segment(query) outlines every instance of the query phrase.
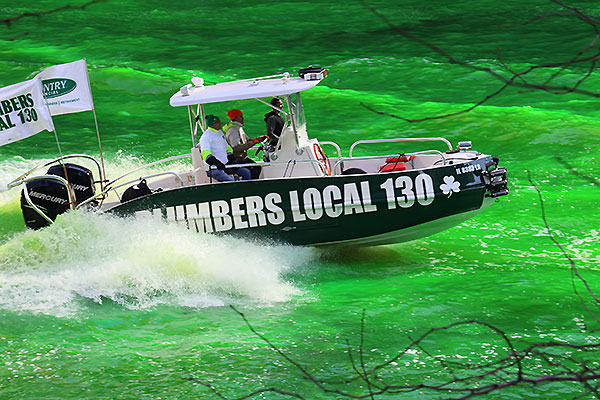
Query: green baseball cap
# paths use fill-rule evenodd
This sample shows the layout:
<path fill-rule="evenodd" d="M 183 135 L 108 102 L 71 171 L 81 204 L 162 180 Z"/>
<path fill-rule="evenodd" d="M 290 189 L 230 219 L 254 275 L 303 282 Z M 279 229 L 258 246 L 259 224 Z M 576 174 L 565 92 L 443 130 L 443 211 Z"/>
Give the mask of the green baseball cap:
<path fill-rule="evenodd" d="M 220 118 L 212 114 L 208 114 L 210 115 L 206 115 L 205 119 L 208 126 L 212 126 L 213 125 L 217 122 L 220 121 Z"/>

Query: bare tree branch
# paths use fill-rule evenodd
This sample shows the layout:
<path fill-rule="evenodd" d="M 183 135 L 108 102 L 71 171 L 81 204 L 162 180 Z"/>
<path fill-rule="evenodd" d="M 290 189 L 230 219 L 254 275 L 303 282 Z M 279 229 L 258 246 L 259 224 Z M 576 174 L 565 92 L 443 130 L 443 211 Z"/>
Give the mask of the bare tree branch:
<path fill-rule="evenodd" d="M 583 179 L 588 181 L 592 184 L 599 188 L 600 188 L 600 180 L 594 177 L 584 175 L 577 171 L 574 167 L 561 157 L 559 156 L 555 156 L 555 159 L 568 169 L 570 173 Z"/>
<path fill-rule="evenodd" d="M 29 17 L 39 17 L 56 13 L 61 11 L 68 10 L 83 10 L 89 6 L 93 4 L 98 3 L 105 0 L 91 0 L 79 6 L 74 6 L 69 4 L 53 9 L 49 10 L 34 12 L 26 12 L 16 16 L 0 19 L 0 23 L 3 23 L 10 27 L 12 23 L 21 19 Z"/>
<path fill-rule="evenodd" d="M 314 384 L 316 389 L 339 398 L 358 399 L 375 399 L 383 395 L 398 394 L 410 394 L 415 392 L 435 394 L 436 398 L 449 400 L 468 399 L 493 393 L 499 393 L 504 389 L 519 386 L 531 387 L 556 383 L 577 383 L 584 387 L 586 395 L 593 395 L 600 399 L 598 388 L 600 384 L 600 368 L 596 362 L 589 364 L 583 359 L 576 358 L 576 354 L 595 353 L 600 352 L 600 343 L 585 344 L 581 345 L 552 341 L 532 344 L 518 351 L 513 342 L 505 332 L 491 324 L 479 320 L 460 321 L 441 327 L 430 329 L 415 340 L 411 340 L 410 344 L 392 359 L 368 369 L 364 357 L 364 328 L 361 328 L 359 350 L 360 369 L 351 356 L 352 369 L 356 375 L 353 379 L 367 383 L 366 393 L 351 393 L 347 390 L 329 386 L 346 385 L 352 381 L 326 382 L 316 377 L 298 362 L 287 356 L 283 350 L 275 345 L 265 336 L 259 333 L 242 313 L 231 307 L 243 319 L 250 331 L 293 365 L 310 382 Z M 437 341 L 435 335 L 459 328 L 468 326 L 480 327 L 498 336 L 505 344 L 506 356 L 485 364 L 455 364 L 461 371 L 452 371 L 450 378 L 443 380 L 444 374 L 448 374 L 444 363 L 435 360 L 431 365 L 444 365 L 437 378 L 429 377 L 418 383 L 391 383 L 376 375 L 378 371 L 382 372 L 408 354 L 414 354 L 414 350 L 420 349 L 431 358 L 432 356 L 424 345 L 425 341 L 430 346 Z M 300 399 L 305 398 L 299 393 L 270 386 L 256 390 L 235 399 L 247 399 L 267 392 L 271 392 Z M 195 378 L 185 378 L 199 383 L 207 387 L 219 398 L 226 399 L 212 384 L 203 383 Z M 580 398 L 580 391 L 571 398 Z M 360 325 L 365 323 L 364 313 Z M 401 376 L 395 376 L 401 380 L 406 380 Z M 380 382 L 375 385 L 373 378 Z M 543 363 L 548 368 L 540 368 Z"/>
<path fill-rule="evenodd" d="M 582 12 L 578 9 L 577 8 L 568 6 L 561 1 L 559 0 L 550 0 L 553 2 L 573 12 L 581 19 L 591 24 L 600 24 L 600 20 L 594 19 L 592 18 L 588 15 Z"/>
<path fill-rule="evenodd" d="M 484 72 L 503 83 L 498 89 L 488 94 L 474 104 L 459 111 L 447 113 L 440 115 L 417 118 L 409 118 L 377 110 L 363 103 L 360 104 L 369 110 L 378 114 L 400 119 L 412 123 L 451 117 L 467 113 L 480 106 L 502 93 L 507 87 L 513 87 L 538 91 L 544 91 L 552 94 L 559 95 L 574 93 L 596 98 L 600 98 L 600 92 L 587 90 L 580 87 L 595 71 L 600 60 L 600 51 L 596 50 L 593 54 L 584 57 L 584 54 L 596 48 L 600 39 L 600 22 L 574 7 L 568 6 L 558 0 L 550 0 L 571 13 L 548 13 L 542 14 L 516 26 L 527 25 L 535 21 L 550 17 L 572 17 L 578 19 L 592 28 L 595 34 L 591 41 L 568 60 L 555 62 L 532 65 L 519 72 L 515 71 L 499 58 L 499 62 L 511 76 L 505 76 L 488 67 L 479 66 L 473 63 L 460 60 L 438 46 L 413 35 L 400 28 L 390 21 L 388 17 L 370 5 L 364 0 L 359 1 L 373 14 L 379 18 L 398 34 L 412 41 L 427 47 L 443 57 L 451 64 L 475 71 Z M 551 85 L 551 83 L 569 67 L 574 65 L 588 64 L 587 71 L 584 75 L 571 85 Z M 526 79 L 533 71 L 548 71 L 549 75 L 541 84 Z"/>
<path fill-rule="evenodd" d="M 587 305 L 577 289 L 574 278 L 575 276 L 583 283 L 587 290 L 589 295 L 594 299 L 597 304 L 600 304 L 600 300 L 594 293 L 586 280 L 580 275 L 578 270 L 574 261 L 565 250 L 563 246 L 557 241 L 547 221 L 545 213 L 544 202 L 541 192 L 537 186 L 532 180 L 530 171 L 528 171 L 528 180 L 537 192 L 539 197 L 542 216 L 542 218 L 550 239 L 559 249 L 571 265 L 571 271 L 572 275 L 571 279 L 574 292 L 578 297 L 583 306 L 594 319 L 595 321 L 600 323 L 600 319 L 595 314 Z"/>
<path fill-rule="evenodd" d="M 600 342 L 581 344 L 558 341 L 550 341 L 530 344 L 519 350 L 506 332 L 490 323 L 478 320 L 459 321 L 440 327 L 431 328 L 415 339 L 409 338 L 410 343 L 394 356 L 369 367 L 365 358 L 365 310 L 363 310 L 361 320 L 360 339 L 358 347 L 358 363 L 354 357 L 350 343 L 346 339 L 350 364 L 354 376 L 340 381 L 327 381 L 319 378 L 256 330 L 243 313 L 230 306 L 244 321 L 251 332 L 292 365 L 310 382 L 315 385 L 315 389 L 338 398 L 375 400 L 381 396 L 405 394 L 412 397 L 416 391 L 448 400 L 468 399 L 501 392 L 506 389 L 516 387 L 532 387 L 557 383 L 574 383 L 582 386 L 570 399 L 577 399 L 590 396 L 600 399 L 600 363 L 588 359 L 597 360 L 600 352 Z M 478 327 L 498 337 L 506 354 L 486 363 L 460 362 L 440 359 L 429 350 L 438 340 L 443 341 L 444 335 L 439 335 L 462 327 Z M 438 373 L 413 383 L 408 379 L 396 373 L 398 364 L 406 357 L 413 356 L 419 352 L 431 360 L 430 367 L 441 366 Z M 578 272 L 574 261 L 554 236 L 546 217 L 544 202 L 541 192 L 527 170 L 530 183 L 538 193 L 543 220 L 549 236 L 571 265 L 573 290 L 587 311 L 598 321 L 577 290 L 575 283 L 575 276 L 585 285 L 590 295 L 596 302 L 600 303 L 587 282 Z M 257 389 L 234 399 L 246 399 L 270 392 L 299 399 L 305 398 L 301 393 L 270 386 Z M 208 388 L 220 399 L 228 399 L 212 385 L 193 378 L 184 378 L 201 384 Z M 350 383 L 366 383 L 366 392 L 350 392 Z"/>

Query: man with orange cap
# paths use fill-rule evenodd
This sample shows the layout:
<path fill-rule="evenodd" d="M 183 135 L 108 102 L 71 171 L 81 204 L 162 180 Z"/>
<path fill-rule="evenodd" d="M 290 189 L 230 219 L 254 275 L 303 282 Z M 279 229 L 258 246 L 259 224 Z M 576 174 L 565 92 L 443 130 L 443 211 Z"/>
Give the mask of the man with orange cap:
<path fill-rule="evenodd" d="M 238 164 L 256 163 L 254 161 L 247 157 L 247 150 L 267 137 L 266 135 L 256 138 L 250 139 L 243 129 L 244 118 L 242 110 L 233 109 L 227 112 L 227 115 L 232 121 L 223 127 L 223 131 L 226 132 L 226 139 L 233 149 L 234 158 L 233 163 Z M 258 179 L 262 169 L 258 166 L 254 166 L 252 167 L 246 167 L 251 171 L 252 179 Z"/>

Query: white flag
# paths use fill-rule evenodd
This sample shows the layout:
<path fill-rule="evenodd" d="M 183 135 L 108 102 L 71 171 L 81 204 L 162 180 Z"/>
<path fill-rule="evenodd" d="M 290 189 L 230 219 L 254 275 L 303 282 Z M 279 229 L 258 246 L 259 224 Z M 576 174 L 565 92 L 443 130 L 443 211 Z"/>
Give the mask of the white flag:
<path fill-rule="evenodd" d="M 94 108 L 92 98 L 88 75 L 87 65 L 85 59 L 74 62 L 52 66 L 47 68 L 37 75 L 41 79 L 43 87 L 43 93 L 51 113 L 51 115 L 57 115 L 91 110 Z"/>
<path fill-rule="evenodd" d="M 36 78 L 6 87 L 0 89 L 0 146 L 29 137 L 44 130 L 54 131 L 54 125 L 48 108 L 42 93 L 42 87 L 40 79 Z"/>

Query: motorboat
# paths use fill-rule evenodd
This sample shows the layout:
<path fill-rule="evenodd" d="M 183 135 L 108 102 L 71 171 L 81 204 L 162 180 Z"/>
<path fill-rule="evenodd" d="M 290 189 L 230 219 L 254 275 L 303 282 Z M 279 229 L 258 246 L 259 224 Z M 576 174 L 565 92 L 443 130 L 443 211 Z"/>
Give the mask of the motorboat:
<path fill-rule="evenodd" d="M 58 215 L 69 210 L 85 209 L 122 216 L 147 216 L 178 224 L 202 233 L 239 235 L 296 245 L 325 246 L 366 246 L 392 244 L 426 237 L 459 224 L 487 208 L 499 197 L 508 194 L 506 168 L 499 166 L 499 159 L 472 149 L 471 141 L 461 141 L 455 146 L 442 137 L 404 137 L 357 140 L 344 152 L 338 144 L 309 136 L 301 94 L 319 84 L 330 72 L 324 68 L 310 66 L 293 75 L 288 73 L 207 85 L 197 76 L 182 87 L 170 98 L 170 106 L 187 108 L 192 142 L 190 153 L 148 163 L 112 180 L 106 178 L 97 158 L 84 154 L 65 155 L 36 167 L 12 181 L 8 187 L 22 186 L 21 203 L 26 225 L 36 230 L 52 223 Z M 200 136 L 207 128 L 205 120 L 207 110 L 215 103 L 236 102 L 241 100 L 258 101 L 280 112 L 285 121 L 279 140 L 273 147 L 262 142 L 263 157 L 255 163 L 261 168 L 259 179 L 218 182 L 207 175 L 207 170 L 215 167 L 205 164 L 198 144 Z M 156 171 L 156 166 L 183 159 L 189 167 L 186 171 Z M 388 149 L 384 154 L 357 155 L 357 148 L 362 147 L 360 154 L 377 144 Z M 280 110 L 268 101 L 276 96 L 286 105 Z M 429 150 L 406 151 L 407 146 L 416 144 Z M 233 168 L 245 165 L 226 165 Z"/>

